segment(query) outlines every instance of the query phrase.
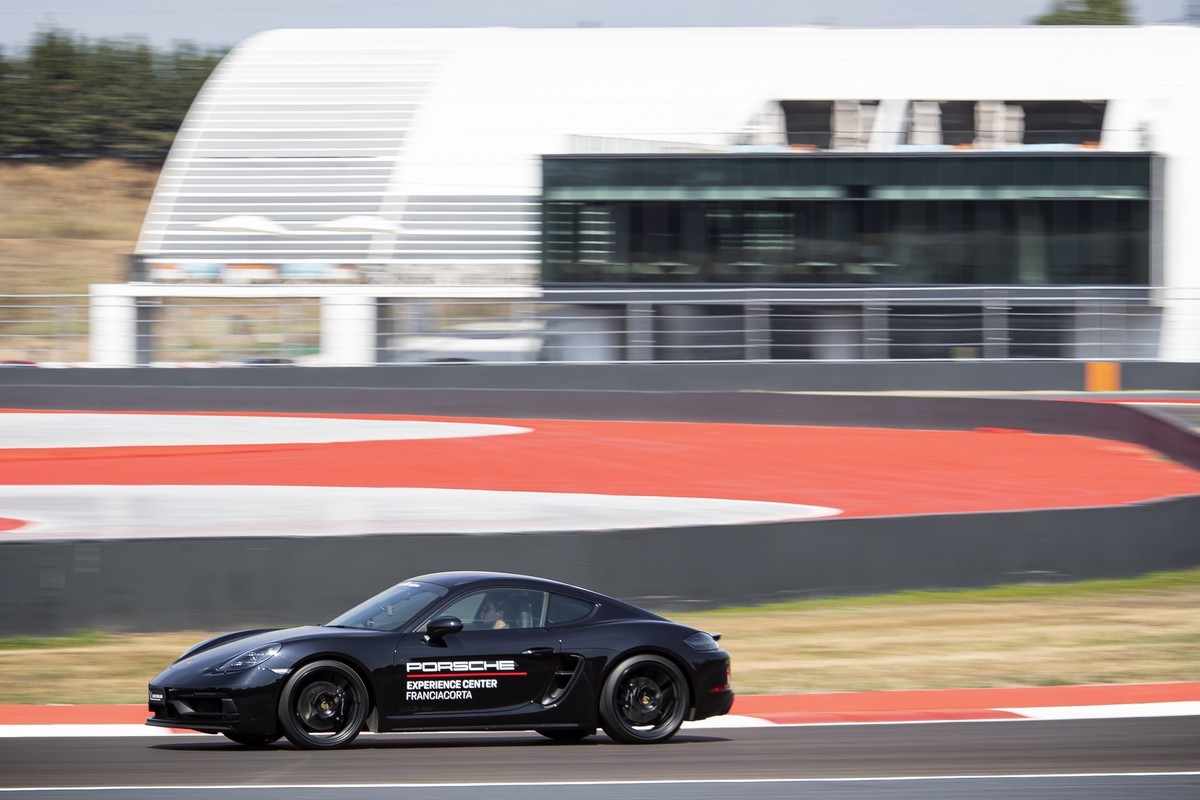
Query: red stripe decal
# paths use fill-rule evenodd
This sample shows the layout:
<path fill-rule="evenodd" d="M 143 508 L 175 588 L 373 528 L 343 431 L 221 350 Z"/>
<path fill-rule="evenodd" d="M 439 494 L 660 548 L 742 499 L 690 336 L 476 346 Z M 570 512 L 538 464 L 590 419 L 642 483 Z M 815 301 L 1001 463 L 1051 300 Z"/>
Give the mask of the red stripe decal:
<path fill-rule="evenodd" d="M 422 673 L 410 673 L 405 676 L 410 679 L 432 678 L 467 677 L 496 677 L 519 676 L 526 676 L 528 672 L 473 672 L 469 673 L 463 672 L 424 672 Z"/>

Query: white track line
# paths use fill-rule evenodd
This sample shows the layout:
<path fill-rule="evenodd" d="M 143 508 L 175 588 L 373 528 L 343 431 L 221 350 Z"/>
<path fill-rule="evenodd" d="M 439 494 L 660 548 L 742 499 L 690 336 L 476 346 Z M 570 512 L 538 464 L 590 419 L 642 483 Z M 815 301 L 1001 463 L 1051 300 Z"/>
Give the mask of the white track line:
<path fill-rule="evenodd" d="M 1125 772 L 953 775 L 781 778 L 681 779 L 604 781 L 488 782 L 435 783 L 286 784 L 184 785 L 65 787 L 0 787 L 0 792 L 66 792 L 123 791 L 127 792 L 182 791 L 202 792 L 238 790 L 244 792 L 279 790 L 308 790 L 421 789 L 551 787 L 568 787 L 676 785 L 807 784 L 830 783 L 1011 780 L 1140 777 L 1189 777 L 1200 776 L 1198 771 L 1178 771 L 1174 772 Z"/>
<path fill-rule="evenodd" d="M 0 448 L 93 448 L 97 447 L 246 445 L 414 440 L 480 437 L 530 433 L 530 428 L 498 424 L 400 420 L 181 414 L 17 413 L 0 413 Z"/>
<path fill-rule="evenodd" d="M 0 533 L 2 542 L 55 540 L 262 536 L 317 537 L 344 535 L 447 533 L 466 534 L 600 531 L 702 525 L 724 525 L 806 519 L 838 514 L 838 509 L 802 504 L 729 499 L 410 487 L 193 485 L 0 485 L 0 517 L 25 521 L 25 525 Z"/>
<path fill-rule="evenodd" d="M 980 709 L 980 713 L 999 711 L 1020 715 L 1014 718 L 980 718 L 888 720 L 814 721 L 794 723 L 776 723 L 766 719 L 745 715 L 727 715 L 684 724 L 684 731 L 718 729 L 773 727 L 816 727 L 841 726 L 946 724 L 960 722 L 1006 722 L 1164 717 L 1177 716 L 1200 716 L 1200 701 L 1179 702 L 1026 708 Z M 176 732 L 168 729 L 135 724 L 0 724 L 0 738 L 87 737 L 111 738 L 184 735 L 204 735 L 188 731 Z M 426 732 L 408 732 L 399 735 L 454 735 L 446 732 L 430 731 Z M 913 713 L 931 713 L 926 710 Z M 397 734 L 379 734 L 389 736 Z"/>
<path fill-rule="evenodd" d="M 1200 715 L 1200 701 L 1181 701 L 1175 702 L 1081 706 L 1032 707 L 1028 708 L 1001 708 L 996 710 L 1019 714 L 1027 718 L 1045 720 L 1101 719 L 1107 718 L 1189 716 Z"/>

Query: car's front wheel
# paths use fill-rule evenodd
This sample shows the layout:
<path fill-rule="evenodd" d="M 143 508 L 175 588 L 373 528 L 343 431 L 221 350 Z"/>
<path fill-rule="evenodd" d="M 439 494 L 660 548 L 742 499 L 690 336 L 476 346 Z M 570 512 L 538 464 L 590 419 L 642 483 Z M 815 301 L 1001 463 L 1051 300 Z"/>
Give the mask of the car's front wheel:
<path fill-rule="evenodd" d="M 675 735 L 682 724 L 687 710 L 689 697 L 686 679 L 678 667 L 666 658 L 649 654 L 630 657 L 619 664 L 609 675 L 602 690 L 599 709 L 602 728 L 614 740 L 625 743 L 648 743 L 665 741 Z"/>
<path fill-rule="evenodd" d="M 368 693 L 364 682 L 352 668 L 338 661 L 317 661 L 299 668 L 284 687 L 279 704 L 279 718 L 286 738 L 298 747 L 305 749 L 333 749 L 342 747 L 354 740 L 364 725 L 369 709 Z"/>

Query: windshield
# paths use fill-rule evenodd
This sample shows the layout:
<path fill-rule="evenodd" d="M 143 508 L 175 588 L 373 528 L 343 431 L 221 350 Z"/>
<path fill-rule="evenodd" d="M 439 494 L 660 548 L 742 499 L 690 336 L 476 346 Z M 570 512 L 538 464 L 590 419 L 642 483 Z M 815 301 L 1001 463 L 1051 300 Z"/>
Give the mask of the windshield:
<path fill-rule="evenodd" d="M 426 607 L 447 594 L 448 590 L 441 586 L 423 582 L 405 581 L 390 588 L 367 600 L 329 622 L 328 626 L 348 627 L 392 631 L 400 629 L 419 615 Z"/>

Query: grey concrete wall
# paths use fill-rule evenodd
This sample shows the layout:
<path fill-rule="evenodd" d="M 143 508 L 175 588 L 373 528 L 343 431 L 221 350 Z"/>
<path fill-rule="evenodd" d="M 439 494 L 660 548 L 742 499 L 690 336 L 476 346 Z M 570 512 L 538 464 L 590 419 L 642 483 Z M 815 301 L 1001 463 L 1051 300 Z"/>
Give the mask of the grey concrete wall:
<path fill-rule="evenodd" d="M 895 518 L 849 519 L 739 526 L 555 534 L 430 535 L 306 538 L 184 539 L 4 545 L 0 566 L 0 634 L 53 634 L 76 630 L 215 630 L 327 621 L 376 591 L 409 576 L 448 569 L 486 569 L 538 574 L 580 584 L 665 611 L 800 598 L 1026 582 L 1050 582 L 1133 575 L 1200 564 L 1200 538 L 1195 535 L 1200 498 L 1192 497 L 1119 508 Z"/>
<path fill-rule="evenodd" d="M 1200 565 L 1200 496 L 1114 508 L 865 519 L 838 519 L 745 526 L 517 535 L 395 535 L 367 537 L 0 543 L 0 635 L 101 628 L 117 630 L 220 629 L 324 620 L 388 584 L 430 570 L 478 568 L 530 572 L 581 584 L 663 609 L 837 594 L 865 594 L 903 589 L 983 586 L 1003 582 L 1112 577 Z M 9 385 L 0 390 L 0 406 L 30 408 L 372 412 L 516 417 L 658 419 L 950 429 L 989 427 L 1087 435 L 1143 443 L 1200 469 L 1200 445 L 1195 434 L 1165 418 L 1131 408 L 1102 404 L 975 398 L 797 395 L 724 392 L 696 393 L 233 387 L 58 387 Z"/>
<path fill-rule="evenodd" d="M 0 389 L 22 385 L 96 386 L 101 385 L 159 386 L 283 386 L 413 388 L 544 389 L 658 391 L 718 391 L 745 390 L 822 392 L 831 391 L 1081 391 L 1085 389 L 1085 363 L 1064 361 L 967 361 L 963 362 L 889 361 L 885 362 L 760 362 L 680 363 L 662 362 L 583 364 L 555 363 L 503 364 L 409 364 L 374 367 L 244 367 L 213 369 L 0 369 Z M 1130 362 L 1122 366 L 1125 390 L 1200 390 L 1200 363 Z"/>
<path fill-rule="evenodd" d="M 1146 362 L 1129 362 L 1121 365 L 1122 380 L 1126 389 L 1133 390 L 1156 390 L 1193 391 L 1200 388 L 1200 363 L 1167 363 L 1148 361 Z"/>

